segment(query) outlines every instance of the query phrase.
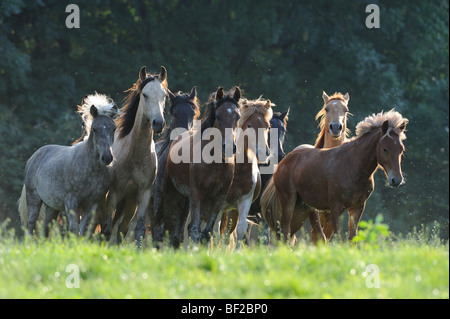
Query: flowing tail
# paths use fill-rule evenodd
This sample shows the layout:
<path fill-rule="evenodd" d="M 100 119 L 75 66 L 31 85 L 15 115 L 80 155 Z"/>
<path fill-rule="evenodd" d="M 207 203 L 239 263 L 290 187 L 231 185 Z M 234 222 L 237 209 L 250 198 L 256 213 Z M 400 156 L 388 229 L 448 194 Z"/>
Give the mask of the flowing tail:
<path fill-rule="evenodd" d="M 260 204 L 264 220 L 266 221 L 272 231 L 274 231 L 278 234 L 280 230 L 281 212 L 282 214 L 281 204 L 279 200 L 275 185 L 272 177 L 269 181 L 261 197 Z"/>
<path fill-rule="evenodd" d="M 20 197 L 17 203 L 18 205 L 18 210 L 20 217 L 20 221 L 21 219 L 22 226 L 26 227 L 27 225 L 27 210 L 26 191 L 26 187 L 27 186 L 23 185 L 22 192 Z"/>

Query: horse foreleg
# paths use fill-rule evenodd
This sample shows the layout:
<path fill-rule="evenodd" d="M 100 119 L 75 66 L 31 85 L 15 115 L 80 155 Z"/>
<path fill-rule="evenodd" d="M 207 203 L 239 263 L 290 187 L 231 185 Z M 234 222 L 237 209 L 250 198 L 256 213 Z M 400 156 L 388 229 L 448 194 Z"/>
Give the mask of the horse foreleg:
<path fill-rule="evenodd" d="M 47 238 L 49 235 L 50 227 L 54 219 L 55 220 L 56 220 L 59 213 L 59 211 L 48 206 L 44 204 L 42 205 L 46 207 L 45 213 L 44 228 L 44 233 Z"/>
<path fill-rule="evenodd" d="M 68 225 L 69 231 L 77 235 L 78 235 L 79 229 L 79 218 L 78 205 L 76 201 L 73 197 L 69 197 L 71 198 L 66 199 L 65 206 L 65 211 L 68 222 Z"/>
<path fill-rule="evenodd" d="M 357 231 L 358 225 L 365 207 L 365 202 L 362 206 L 354 208 L 348 210 L 349 212 L 349 235 L 348 239 L 352 241 L 353 237 L 357 235 Z"/>
<path fill-rule="evenodd" d="M 199 243 L 201 238 L 200 222 L 200 202 L 199 197 L 196 190 L 195 191 L 193 186 L 190 189 L 190 200 L 189 198 L 190 203 L 189 205 L 191 213 L 191 221 L 188 227 L 188 232 L 189 236 L 192 240 L 195 243 Z"/>
<path fill-rule="evenodd" d="M 130 223 L 129 222 L 128 231 L 126 237 L 129 240 L 138 240 L 141 238 L 135 238 L 137 221 L 142 218 L 144 218 L 146 212 L 150 203 L 151 192 L 151 188 L 149 187 L 150 188 L 144 190 L 138 197 L 138 205 L 136 213 Z"/>
<path fill-rule="evenodd" d="M 135 216 L 137 204 L 136 198 L 130 197 L 121 201 L 116 209 L 116 213 L 115 218 L 118 217 L 118 218 L 123 217 L 117 221 L 118 227 L 118 236 L 126 236 L 129 230 L 130 222 L 133 218 Z M 120 237 L 117 239 L 120 240 Z"/>
<path fill-rule="evenodd" d="M 336 204 L 332 206 L 330 210 L 331 220 L 334 232 L 340 237 L 341 237 L 340 233 L 339 232 L 340 222 L 339 220 L 342 213 L 344 209 L 343 208 L 340 204 Z"/>
<path fill-rule="evenodd" d="M 326 243 L 327 241 L 326 235 L 324 233 L 323 229 L 321 225 L 321 220 L 320 212 L 314 209 L 309 208 L 311 212 L 309 216 L 309 217 L 313 232 L 315 233 L 314 239 L 317 239 L 317 233 L 319 236 L 319 240 L 320 240 Z M 314 244 L 318 244 L 316 240 L 313 240 Z"/>
<path fill-rule="evenodd" d="M 228 219 L 229 212 L 225 211 L 222 214 L 220 223 L 219 232 L 221 238 L 225 233 L 228 227 L 229 217 Z"/>
<path fill-rule="evenodd" d="M 188 214 L 189 214 L 189 203 L 187 199 L 183 200 L 179 202 L 184 206 L 177 205 L 177 210 L 181 211 L 180 212 L 180 215 L 174 221 L 172 229 L 171 238 L 171 243 L 174 248 L 179 248 L 180 244 L 182 241 L 184 233 L 184 228 Z"/>
<path fill-rule="evenodd" d="M 95 216 L 98 208 L 98 204 L 94 204 L 92 207 L 85 212 L 84 213 L 81 219 L 80 228 L 80 235 L 82 236 L 86 235 L 86 230 L 88 234 L 92 234 L 95 228 Z"/>
<path fill-rule="evenodd" d="M 239 244 L 239 242 L 243 239 L 245 234 L 246 234 L 248 227 L 248 223 L 247 219 L 249 210 L 252 203 L 252 201 L 253 193 L 251 194 L 246 196 L 241 200 L 238 201 L 238 209 L 239 215 L 237 225 L 237 244 L 236 248 L 238 248 Z"/>
<path fill-rule="evenodd" d="M 119 198 L 118 191 L 114 190 L 115 189 L 110 189 L 105 200 L 105 203 L 101 203 L 102 207 L 102 214 L 104 218 L 102 228 L 102 235 L 103 233 L 108 240 L 111 235 L 112 237 L 112 230 L 114 226 L 113 219 L 113 213 L 116 208 L 117 204 L 121 198 Z M 111 240 L 114 241 L 114 239 Z"/>

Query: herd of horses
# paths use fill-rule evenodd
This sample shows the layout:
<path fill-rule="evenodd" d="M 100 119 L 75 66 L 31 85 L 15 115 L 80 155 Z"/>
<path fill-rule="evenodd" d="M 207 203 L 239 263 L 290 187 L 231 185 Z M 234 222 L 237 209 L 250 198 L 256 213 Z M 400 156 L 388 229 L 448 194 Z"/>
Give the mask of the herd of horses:
<path fill-rule="evenodd" d="M 235 233 L 238 244 L 247 234 L 249 216 L 256 216 L 256 222 L 265 222 L 279 239 L 290 240 L 308 218 L 311 224 L 313 242 L 330 240 L 332 234 L 339 231 L 339 218 L 346 209 L 349 213 L 349 239 L 354 237 L 367 200 L 374 189 L 373 174 L 379 167 L 385 172 L 389 185 L 395 188 L 404 182 L 401 169 L 401 158 L 404 151 L 405 128 L 408 120 L 395 110 L 369 115 L 356 126 L 356 136 L 349 139 L 347 125 L 349 94 L 336 93 L 330 96 L 323 92 L 324 105 L 316 116 L 321 130 L 314 146 L 300 145 L 287 155 L 282 149 L 290 110 L 275 112 L 271 109 L 275 104 L 261 97 L 254 100 L 244 98 L 240 88 L 235 87 L 226 92 L 221 87 L 211 94 L 205 105 L 200 125 L 193 127 L 201 113 L 196 87 L 188 93 L 169 91 L 166 70 L 163 66 L 159 74 L 150 74 L 142 66 L 137 80 L 127 92 L 123 107 L 119 108 L 108 96 L 96 93 L 86 96 L 78 107 L 83 123 L 83 135 L 71 146 L 47 145 L 39 148 L 26 163 L 24 183 L 18 205 L 22 222 L 30 234 L 35 234 L 38 219 L 42 218 L 45 235 L 49 234 L 49 225 L 60 216 L 66 228 L 74 234 L 91 235 L 97 230 L 113 243 L 119 242 L 123 236 L 139 242 L 147 233 L 146 225 L 150 225 L 152 240 L 158 245 L 168 234 L 171 246 L 178 248 L 183 241 L 186 222 L 190 219 L 187 229 L 189 238 L 195 243 L 208 242 L 218 221 L 220 235 Z M 279 164 L 273 174 L 260 174 L 260 169 L 271 161 Z M 170 124 L 167 128 L 164 113 L 165 101 L 168 96 Z M 181 162 L 176 159 L 180 149 L 187 153 L 190 160 Z M 196 154 L 207 154 L 213 161 L 202 158 L 195 160 Z M 219 147 L 210 147 L 213 139 L 220 140 Z M 161 137 L 154 143 L 154 133 L 162 133 Z M 255 138 L 241 132 L 253 132 Z"/>

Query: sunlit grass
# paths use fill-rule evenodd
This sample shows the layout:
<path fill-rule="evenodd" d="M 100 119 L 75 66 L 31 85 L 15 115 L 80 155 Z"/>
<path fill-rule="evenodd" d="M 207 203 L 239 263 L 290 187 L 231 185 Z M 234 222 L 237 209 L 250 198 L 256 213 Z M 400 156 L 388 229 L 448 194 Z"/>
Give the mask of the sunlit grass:
<path fill-rule="evenodd" d="M 166 246 L 159 250 L 148 246 L 139 249 L 132 244 L 111 247 L 107 243 L 72 237 L 63 239 L 59 235 L 46 239 L 36 239 L 28 237 L 20 241 L 7 236 L 0 237 L 0 298 L 449 298 L 449 246 L 436 239 L 428 242 L 418 240 L 420 234 L 393 241 L 386 240 L 381 245 L 363 244 L 356 245 L 337 241 L 316 247 L 304 241 L 293 247 L 283 245 L 268 247 L 262 244 L 249 247 L 243 246 L 237 251 L 233 251 L 227 245 L 215 242 L 207 246 L 191 246 L 176 251 Z M 75 265 L 80 271 L 79 288 L 67 288 L 66 281 L 70 284 L 73 272 L 66 270 L 68 265 Z M 379 288 L 370 288 L 375 281 L 369 265 L 376 265 L 379 270 Z"/>

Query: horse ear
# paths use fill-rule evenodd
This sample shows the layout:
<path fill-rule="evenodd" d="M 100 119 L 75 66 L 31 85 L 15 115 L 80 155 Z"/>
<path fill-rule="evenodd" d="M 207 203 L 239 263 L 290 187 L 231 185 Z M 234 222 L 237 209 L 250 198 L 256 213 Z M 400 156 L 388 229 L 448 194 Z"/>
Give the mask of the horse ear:
<path fill-rule="evenodd" d="M 146 66 L 142 66 L 139 73 L 139 79 L 142 81 L 146 79 L 146 74 L 147 74 L 146 70 Z"/>
<path fill-rule="evenodd" d="M 92 105 L 90 108 L 90 113 L 94 118 L 98 116 L 98 111 L 96 107 L 94 106 L 96 105 Z"/>
<path fill-rule="evenodd" d="M 344 96 L 345 101 L 348 102 L 350 98 L 349 95 L 348 91 Z"/>
<path fill-rule="evenodd" d="M 406 128 L 407 121 L 405 121 L 400 125 L 399 129 L 403 132 Z"/>
<path fill-rule="evenodd" d="M 290 110 L 290 106 L 287 110 L 281 113 L 281 117 L 282 121 L 285 121 L 286 118 L 286 122 L 287 121 L 289 114 Z"/>
<path fill-rule="evenodd" d="M 191 91 L 189 99 L 190 98 L 191 100 L 195 99 L 197 93 L 196 92 L 196 86 L 194 86 Z"/>
<path fill-rule="evenodd" d="M 219 88 L 216 93 L 216 101 L 217 101 L 221 100 L 224 96 L 224 92 L 222 87 L 219 87 Z"/>
<path fill-rule="evenodd" d="M 329 96 L 325 93 L 327 92 L 323 91 L 322 97 L 324 101 L 325 105 L 328 101 L 329 99 Z"/>
<path fill-rule="evenodd" d="M 167 71 L 165 67 L 163 66 L 161 66 L 161 70 L 159 78 L 160 82 L 164 82 L 167 78 Z"/>
<path fill-rule="evenodd" d="M 168 88 L 167 90 L 170 100 L 172 100 L 176 97 L 175 96 Z"/>
<path fill-rule="evenodd" d="M 235 91 L 233 98 L 234 99 L 239 102 L 239 101 L 241 97 L 241 91 L 239 87 L 237 87 L 236 86 Z"/>
<path fill-rule="evenodd" d="M 389 121 L 387 120 L 385 120 L 382 125 L 382 129 L 383 135 L 386 134 L 387 131 L 389 127 Z"/>

